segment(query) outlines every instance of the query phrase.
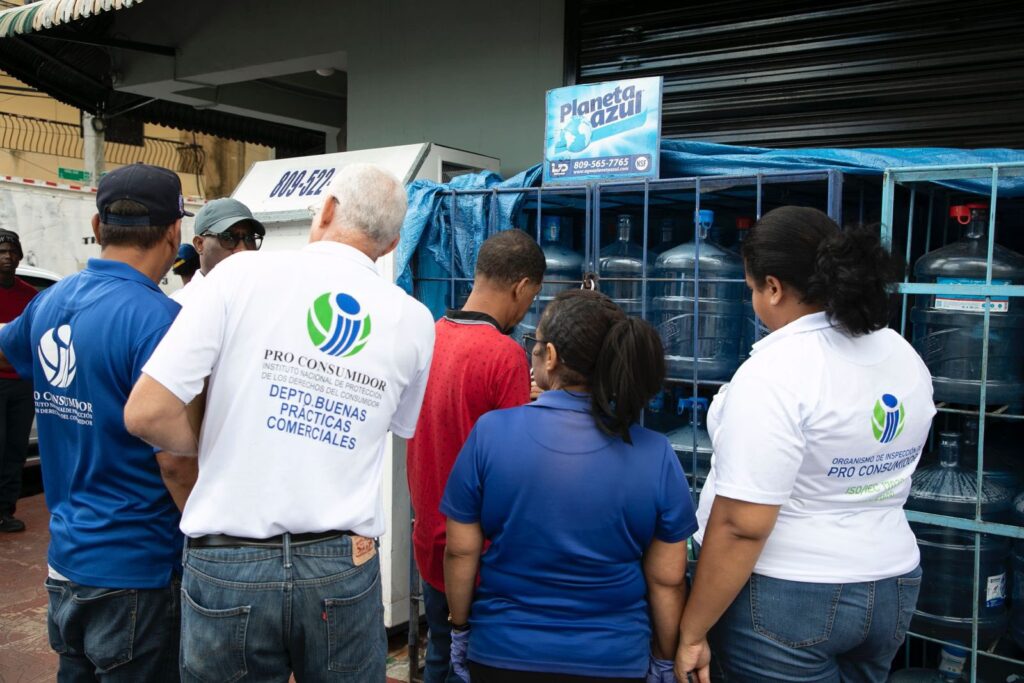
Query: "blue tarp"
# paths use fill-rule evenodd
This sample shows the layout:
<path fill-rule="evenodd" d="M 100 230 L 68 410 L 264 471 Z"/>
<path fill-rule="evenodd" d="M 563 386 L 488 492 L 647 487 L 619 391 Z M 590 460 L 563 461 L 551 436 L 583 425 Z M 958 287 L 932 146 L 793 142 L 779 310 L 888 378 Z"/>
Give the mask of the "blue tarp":
<path fill-rule="evenodd" d="M 964 150 L 948 148 L 776 149 L 734 146 L 692 141 L 662 140 L 661 172 L 662 178 L 673 178 L 718 175 L 753 175 L 761 172 L 835 169 L 851 174 L 880 175 L 885 168 L 1024 162 L 1024 151 L 1005 149 Z M 460 197 L 455 204 L 459 228 L 452 239 L 451 200 L 442 202 L 440 193 L 453 189 L 457 191 L 531 187 L 540 184 L 541 166 L 537 165 L 505 181 L 493 172 L 462 175 L 447 184 L 416 180 L 408 188 L 409 207 L 396 256 L 399 285 L 412 293 L 411 261 L 419 249 L 421 276 L 472 278 L 477 251 L 487 235 L 492 201 L 492 194 Z M 520 193 L 498 194 L 494 231 L 508 229 L 524 195 Z M 941 183 L 954 189 L 986 196 L 990 193 L 989 180 L 960 180 Z M 1000 197 L 1024 197 L 1024 177 L 999 180 Z M 437 315 L 444 302 L 427 302 Z"/>
<path fill-rule="evenodd" d="M 1024 162 L 1024 151 L 1003 149 L 903 148 L 877 148 L 843 149 L 817 148 L 777 149 L 723 145 L 711 143 L 675 140 L 662 140 L 661 172 L 662 178 L 720 175 L 751 175 L 759 172 L 834 169 L 853 174 L 879 175 L 887 168 Z M 944 186 L 987 196 L 990 192 L 990 182 L 985 180 L 942 181 Z M 1000 197 L 1024 197 L 1024 178 L 1004 178 L 1000 182 Z"/>
<path fill-rule="evenodd" d="M 430 255 L 438 270 L 431 275 L 450 275 L 454 263 L 454 277 L 472 278 L 479 245 L 486 239 L 488 222 L 491 210 L 495 209 L 495 232 L 513 227 L 511 221 L 523 197 L 521 193 L 497 194 L 497 207 L 492 207 L 491 193 L 459 197 L 454 204 L 460 228 L 453 237 L 451 226 L 452 201 L 442 201 L 441 193 L 453 190 L 461 191 L 522 188 L 538 184 L 541 168 L 537 165 L 507 180 L 502 180 L 498 174 L 490 171 L 458 176 L 446 185 L 424 180 L 416 180 L 408 186 L 408 211 L 402 228 L 400 244 L 395 252 L 397 283 L 407 291 L 412 293 L 412 276 L 410 267 L 414 254 L 419 250 Z"/>

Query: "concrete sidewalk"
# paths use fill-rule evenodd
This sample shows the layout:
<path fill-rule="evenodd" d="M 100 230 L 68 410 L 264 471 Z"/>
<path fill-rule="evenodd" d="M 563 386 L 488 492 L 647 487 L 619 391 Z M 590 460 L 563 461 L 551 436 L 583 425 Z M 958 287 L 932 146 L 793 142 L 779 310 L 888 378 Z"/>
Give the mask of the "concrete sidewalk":
<path fill-rule="evenodd" d="M 46 554 L 49 541 L 48 527 L 49 517 L 46 505 L 42 494 L 19 500 L 16 516 L 27 524 L 26 532 L 0 535 L 0 683 L 27 683 L 56 680 L 57 657 L 50 648 L 46 628 L 47 592 L 43 584 L 47 575 Z"/>
<path fill-rule="evenodd" d="M 46 556 L 49 539 L 48 528 L 49 516 L 42 493 L 41 494 L 20 500 L 16 516 L 27 524 L 26 532 L 11 534 L 0 534 L 0 683 L 30 683 L 55 681 L 59 658 L 50 649 L 46 628 L 47 592 L 43 584 L 47 574 Z M 405 636 L 403 632 L 392 638 L 388 662 L 389 683 L 399 683 L 407 680 L 408 664 L 405 649 Z"/>

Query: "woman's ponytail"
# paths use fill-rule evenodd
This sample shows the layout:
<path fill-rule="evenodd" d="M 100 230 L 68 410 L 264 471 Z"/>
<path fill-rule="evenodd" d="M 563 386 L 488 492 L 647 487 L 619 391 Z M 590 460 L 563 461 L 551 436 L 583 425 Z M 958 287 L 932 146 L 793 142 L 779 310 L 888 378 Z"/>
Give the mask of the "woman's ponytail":
<path fill-rule="evenodd" d="M 554 344 L 564 365 L 562 377 L 564 384 L 584 384 L 589 386 L 591 395 L 591 412 L 599 428 L 607 434 L 620 437 L 631 444 L 630 426 L 638 421 L 645 404 L 661 389 L 665 374 L 664 353 L 660 337 L 650 324 L 638 318 L 630 318 L 603 293 L 586 290 L 570 290 L 559 293 L 544 311 L 539 327 L 544 340 Z"/>
<path fill-rule="evenodd" d="M 608 434 L 619 436 L 630 444 L 629 427 L 639 419 L 647 402 L 661 389 L 665 374 L 664 351 L 660 337 L 650 324 L 640 318 L 626 318 L 615 323 L 605 337 L 601 346 L 591 384 L 592 408 L 600 428 Z"/>
<path fill-rule="evenodd" d="M 883 328 L 888 324 L 890 299 L 888 285 L 900 277 L 900 262 L 882 247 L 876 230 L 851 228 L 844 232 L 824 212 L 808 207 L 785 206 L 766 213 L 750 232 L 742 250 L 746 270 L 756 284 L 762 285 L 770 274 L 801 292 L 803 302 L 821 306 L 834 324 L 854 337 Z"/>

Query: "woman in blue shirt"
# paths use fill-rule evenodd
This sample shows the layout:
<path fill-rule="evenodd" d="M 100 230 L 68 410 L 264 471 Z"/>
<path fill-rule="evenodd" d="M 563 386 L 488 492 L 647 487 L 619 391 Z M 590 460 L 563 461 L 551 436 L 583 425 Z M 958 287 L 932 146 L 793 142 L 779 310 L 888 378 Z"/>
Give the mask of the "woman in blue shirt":
<path fill-rule="evenodd" d="M 644 405 L 661 387 L 664 376 L 663 349 L 658 335 L 647 322 L 629 317 L 604 294 L 580 290 L 561 293 L 545 310 L 533 342 L 532 365 L 536 382 L 545 392 L 534 404 L 485 414 L 475 425 L 453 468 L 440 509 L 448 517 L 445 580 L 453 632 L 453 667 L 465 679 L 474 683 L 579 681 L 673 681 L 671 657 L 676 648 L 679 620 L 685 599 L 686 540 L 698 527 L 681 465 L 665 437 L 636 424 Z M 482 554 L 485 539 L 492 545 Z"/>

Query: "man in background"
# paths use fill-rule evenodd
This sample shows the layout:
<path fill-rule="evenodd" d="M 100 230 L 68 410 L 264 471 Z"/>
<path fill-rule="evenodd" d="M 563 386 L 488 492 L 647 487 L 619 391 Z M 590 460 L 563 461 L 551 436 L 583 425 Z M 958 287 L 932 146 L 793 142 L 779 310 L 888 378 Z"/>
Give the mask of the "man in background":
<path fill-rule="evenodd" d="M 1 368 L 0 373 L 0 532 L 19 532 L 25 530 L 25 523 L 14 517 L 17 501 L 21 494 L 22 476 L 34 414 L 31 375 L 22 378 L 11 368 Z M 16 270 L 24 254 L 17 233 L 0 228 L 0 324 L 6 324 L 18 317 L 37 293 L 36 289 L 16 276 Z"/>
<path fill-rule="evenodd" d="M 435 325 L 435 346 L 426 395 L 414 438 L 408 443 L 408 477 L 415 518 L 413 538 L 416 563 L 422 578 L 428 630 L 428 644 L 423 683 L 462 683 L 449 669 L 451 629 L 465 626 L 449 624 L 443 569 L 446 521 L 438 506 L 455 459 L 478 418 L 488 411 L 522 405 L 530 400 L 531 381 L 524 348 L 507 335 L 524 318 L 540 289 L 546 265 L 542 250 L 526 232 L 515 229 L 496 234 L 484 242 L 478 255 L 472 292 L 461 310 L 450 310 Z"/>
<path fill-rule="evenodd" d="M 110 172 L 100 180 L 92 226 L 102 252 L 81 270 L 40 293 L 17 319 L 0 330 L 0 364 L 9 361 L 20 376 L 33 378 L 44 489 L 51 518 L 46 587 L 49 595 L 48 626 L 50 644 L 60 656 L 59 681 L 177 681 L 181 537 L 179 511 L 195 478 L 194 463 L 158 452 L 126 431 L 122 412 L 130 389 L 180 308 L 156 286 L 172 265 L 180 243 L 181 218 L 185 215 L 178 176 L 167 169 L 135 163 Z"/>
<path fill-rule="evenodd" d="M 234 254 L 244 251 L 259 251 L 266 232 L 265 227 L 254 218 L 249 208 L 239 201 L 231 198 L 221 198 L 210 201 L 201 208 L 195 216 L 193 245 L 198 255 L 200 265 L 189 284 L 171 294 L 171 298 L 183 306 L 192 298 L 198 284 L 220 263 Z"/>
<path fill-rule="evenodd" d="M 199 255 L 191 244 L 186 244 L 181 245 L 178 251 L 177 257 L 172 266 L 172 272 L 181 278 L 183 287 L 189 284 L 200 267 Z"/>

